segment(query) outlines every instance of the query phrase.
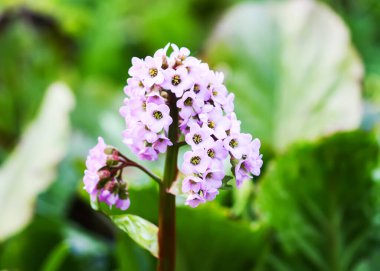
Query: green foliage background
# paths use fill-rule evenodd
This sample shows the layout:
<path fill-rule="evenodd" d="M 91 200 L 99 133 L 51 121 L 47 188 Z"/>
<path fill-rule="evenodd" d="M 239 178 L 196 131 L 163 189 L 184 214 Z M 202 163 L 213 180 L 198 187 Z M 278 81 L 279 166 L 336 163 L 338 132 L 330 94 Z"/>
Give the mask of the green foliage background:
<path fill-rule="evenodd" d="M 47 189 L 43 189 L 29 204 L 33 206 L 32 219 L 22 228 L 0 241 L 0 270 L 155 270 L 156 258 L 136 244 L 101 213 L 93 211 L 83 190 L 81 180 L 88 149 L 94 145 L 98 135 L 104 136 L 106 141 L 128 152 L 119 139 L 124 123 L 117 113 L 124 95 L 122 91 L 132 56 L 145 57 L 170 42 L 189 48 L 194 55 L 225 71 L 227 85 L 236 95 L 236 110 L 243 121 L 243 129 L 261 137 L 263 143 L 264 167 L 261 176 L 238 191 L 223 191 L 216 201 L 194 209 L 179 205 L 177 216 L 178 239 L 177 270 L 223 271 L 290 270 L 337 270 L 374 271 L 380 269 L 380 166 L 379 160 L 380 119 L 380 3 L 376 0 L 324 0 L 319 6 L 344 22 L 342 29 L 349 34 L 347 43 L 334 45 L 341 51 L 349 50 L 341 59 L 364 67 L 364 76 L 350 76 L 347 66 L 334 67 L 323 75 L 319 74 L 332 58 L 323 58 L 323 47 L 328 43 L 320 33 L 312 43 L 302 42 L 303 33 L 314 33 L 310 25 L 318 29 L 318 20 L 305 25 L 306 30 L 297 36 L 301 40 L 299 50 L 293 52 L 284 30 L 274 24 L 283 17 L 276 17 L 276 5 L 288 1 L 190 0 L 179 1 L 71 0 L 40 0 L 36 1 L 2 0 L 0 6 L 0 168 L 5 165 L 31 123 L 37 116 L 48 86 L 57 81 L 65 82 L 73 91 L 77 105 L 70 116 L 71 131 L 65 156 L 53 169 L 56 173 Z M 125 173 L 130 182 L 131 207 L 128 212 L 157 224 L 157 187 L 133 169 Z M 342 91 L 335 106 L 342 109 L 337 117 L 331 117 L 324 108 L 331 101 L 331 97 L 320 99 L 319 108 L 310 113 L 305 103 L 310 94 L 324 88 L 316 83 L 326 78 L 334 80 L 338 78 L 357 86 L 361 94 L 358 103 L 364 114 L 356 114 L 355 108 L 346 108 L 352 98 L 346 89 L 352 85 L 328 88 L 331 93 Z M 310 48 L 315 48 L 313 66 L 318 80 L 309 80 L 296 85 L 289 77 L 308 74 L 296 65 L 299 59 L 305 59 L 312 54 Z M 250 21 L 242 21 L 237 6 L 256 4 L 263 9 Z M 13 220 L 18 220 L 17 206 L 4 206 L 0 203 L 0 226 L 10 222 L 1 219 L 2 210 L 15 208 Z M 350 122 L 354 115 L 359 121 L 357 128 L 342 128 L 342 120 Z M 16 178 L 12 183 L 13 198 L 23 189 Z M 281 83 L 294 84 L 298 92 L 279 87 Z M 277 105 L 278 97 L 293 97 L 286 104 Z M 150 165 L 159 175 L 162 161 Z M 35 142 L 35 156 L 38 160 L 39 145 L 45 142 Z M 286 59 L 279 70 L 275 68 L 280 59 Z M 301 108 L 297 114 L 288 114 L 295 108 Z M 325 123 L 334 125 L 327 133 Z M 227 22 L 225 28 L 220 27 L 220 21 Z M 118 214 L 117 210 L 106 210 L 112 214 Z"/>

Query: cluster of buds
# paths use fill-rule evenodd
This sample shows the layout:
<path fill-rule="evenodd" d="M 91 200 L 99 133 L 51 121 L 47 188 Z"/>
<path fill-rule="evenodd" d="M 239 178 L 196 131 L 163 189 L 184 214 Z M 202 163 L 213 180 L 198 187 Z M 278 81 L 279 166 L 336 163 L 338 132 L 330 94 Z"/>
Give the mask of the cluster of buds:
<path fill-rule="evenodd" d="M 130 165 L 130 161 L 125 159 L 125 157 L 121 156 L 118 151 L 114 148 L 106 145 L 103 139 L 99 136 L 98 140 L 98 144 L 90 150 L 89 154 L 86 161 L 86 167 L 84 179 L 84 188 L 90 195 L 92 201 L 98 200 L 107 204 L 111 207 L 114 205 L 118 208 L 122 210 L 128 209 L 130 205 L 130 201 L 127 189 L 127 183 L 122 180 L 122 172 L 123 168 Z"/>
<path fill-rule="evenodd" d="M 187 48 L 179 48 L 173 43 L 171 55 L 167 55 L 169 45 L 157 51 L 153 57 L 148 56 L 144 59 L 133 58 L 129 73 L 131 77 L 127 81 L 127 85 L 124 89 L 126 97 L 120 111 L 128 127 L 123 133 L 123 142 L 137 155 L 144 160 L 156 160 L 159 154 L 166 152 L 167 147 L 180 142 L 172 142 L 168 137 L 168 130 L 173 121 L 170 110 L 168 99 L 174 99 L 179 113 L 179 130 L 183 134 L 175 138 L 183 139 L 192 149 L 185 153 L 181 170 L 185 175 L 182 185 L 182 191 L 188 194 L 186 204 L 195 207 L 202 203 L 214 199 L 222 186 L 225 175 L 225 162 L 229 156 L 232 167 L 232 172 L 236 179 L 237 188 L 244 181 L 260 174 L 262 163 L 260 152 L 260 142 L 257 138 L 253 140 L 251 135 L 240 132 L 240 123 L 234 112 L 234 95 L 228 92 L 224 84 L 224 74 L 210 70 L 207 64 L 192 56 Z"/>

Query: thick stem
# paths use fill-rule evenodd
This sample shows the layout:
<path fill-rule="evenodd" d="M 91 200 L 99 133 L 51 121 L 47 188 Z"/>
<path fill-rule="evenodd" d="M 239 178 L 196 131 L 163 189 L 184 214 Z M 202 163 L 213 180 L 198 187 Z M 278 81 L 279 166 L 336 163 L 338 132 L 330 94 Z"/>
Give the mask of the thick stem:
<path fill-rule="evenodd" d="M 158 236 L 159 248 L 158 271 L 175 271 L 175 246 L 176 242 L 175 223 L 175 195 L 168 193 L 168 191 L 175 180 L 178 172 L 177 166 L 178 146 L 174 144 L 170 147 L 169 147 L 167 151 L 163 181 L 162 185 L 160 186 L 159 211 L 159 229 Z M 174 94 L 170 94 L 169 98 L 170 114 L 173 120 L 173 121 L 169 129 L 169 138 L 173 143 L 177 142 L 178 136 L 178 109 L 176 106 L 176 98 Z"/>

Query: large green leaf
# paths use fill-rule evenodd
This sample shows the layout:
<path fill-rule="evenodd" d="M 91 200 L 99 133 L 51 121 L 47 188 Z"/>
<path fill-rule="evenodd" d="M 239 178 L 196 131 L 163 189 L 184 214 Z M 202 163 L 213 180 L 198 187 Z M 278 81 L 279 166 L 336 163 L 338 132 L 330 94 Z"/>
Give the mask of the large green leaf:
<path fill-rule="evenodd" d="M 369 242 L 373 227 L 372 221 L 375 208 L 373 193 L 374 184 L 371 178 L 371 172 L 377 162 L 378 148 L 374 135 L 363 132 L 340 133 L 322 140 L 316 145 L 305 145 L 294 147 L 276 160 L 262 180 L 261 189 L 256 202 L 262 219 L 275 230 L 276 236 L 272 252 L 268 262 L 268 270 L 352 270 L 364 257 L 368 255 L 371 248 Z"/>
<path fill-rule="evenodd" d="M 338 130 L 348 130 L 358 127 L 361 117 L 360 82 L 363 72 L 362 64 L 352 47 L 348 30 L 340 18 L 326 6 L 315 1 L 294 0 L 290 1 L 255 3 L 243 3 L 236 6 L 223 17 L 208 43 L 206 54 L 211 63 L 216 64 L 225 70 L 229 89 L 236 94 L 236 110 L 244 128 L 278 150 L 282 150 L 291 143 L 303 139 L 314 139 Z"/>
<path fill-rule="evenodd" d="M 253 267 L 259 268 L 264 257 L 269 242 L 267 230 L 259 224 L 252 226 L 245 221 L 233 220 L 228 210 L 220 207 L 215 204 L 210 203 L 193 209 L 184 206 L 177 208 L 177 228 L 178 262 L 176 270 L 181 271 L 208 271 L 212 270 L 225 271 L 243 271 L 252 270 Z"/>
<path fill-rule="evenodd" d="M 19 144 L 9 158 L 5 162 L 0 169 L 0 240 L 16 232 L 26 225 L 31 218 L 33 213 L 33 206 L 36 196 L 48 186 L 55 179 L 56 173 L 56 167 L 65 154 L 68 141 L 69 129 L 69 113 L 73 107 L 74 103 L 74 99 L 69 89 L 65 85 L 57 83 L 52 85 L 48 90 L 37 119 L 30 125 L 23 135 Z"/>
<path fill-rule="evenodd" d="M 46 270 L 91 270 L 96 271 L 111 270 L 115 270 L 115 261 L 113 255 L 114 248 L 110 240 L 79 228 L 78 226 L 61 219 L 57 219 L 36 215 L 31 223 L 21 232 L 11 237 L 0 245 L 0 270 L 21 270 L 25 271 Z"/>
<path fill-rule="evenodd" d="M 116 225 L 122 230 L 128 234 L 133 240 L 141 246 L 149 251 L 153 256 L 158 257 L 158 240 L 157 242 L 158 227 L 146 220 L 140 217 L 135 215 L 126 214 L 124 215 L 119 215 L 111 216 L 111 218 Z"/>

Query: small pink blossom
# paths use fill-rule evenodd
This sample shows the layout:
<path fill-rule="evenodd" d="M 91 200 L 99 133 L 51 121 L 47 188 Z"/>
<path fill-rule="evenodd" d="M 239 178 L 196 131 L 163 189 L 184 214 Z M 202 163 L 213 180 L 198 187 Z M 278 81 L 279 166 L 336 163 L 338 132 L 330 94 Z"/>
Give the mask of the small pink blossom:
<path fill-rule="evenodd" d="M 193 151 L 189 151 L 184 154 L 184 161 L 182 166 L 182 170 L 185 174 L 200 173 L 204 173 L 207 169 L 211 162 L 211 160 L 204 149 L 200 149 Z"/>
<path fill-rule="evenodd" d="M 202 179 L 198 178 L 200 177 L 192 176 L 187 176 L 183 181 L 182 186 L 182 190 L 184 193 L 188 193 L 191 191 L 195 193 L 198 193 L 201 187 L 202 183 Z"/>
<path fill-rule="evenodd" d="M 190 193 L 187 199 L 186 198 L 185 204 L 188 205 L 193 208 L 197 207 L 200 204 L 205 202 L 206 201 L 201 195 L 194 193 L 191 194 Z"/>
<path fill-rule="evenodd" d="M 170 111 L 169 107 L 165 104 L 162 104 L 158 105 L 154 103 L 147 103 L 146 106 L 146 112 L 145 117 L 143 121 L 151 131 L 158 133 L 159 132 L 163 129 L 168 130 L 169 127 L 172 122 L 172 118 L 170 116 Z"/>
<path fill-rule="evenodd" d="M 126 183 L 118 183 L 120 182 L 113 177 L 115 177 L 108 168 L 107 162 L 108 158 L 117 161 L 118 159 L 117 151 L 114 151 L 112 155 L 108 156 L 105 152 L 107 146 L 104 141 L 100 136 L 98 139 L 98 144 L 89 151 L 86 162 L 86 168 L 84 178 L 84 187 L 90 195 L 92 201 L 98 200 L 106 203 L 111 207 L 114 205 L 121 210 L 125 210 L 129 207 L 130 203 L 127 192 Z"/>
<path fill-rule="evenodd" d="M 185 139 L 186 143 L 187 143 L 191 146 L 193 150 L 200 149 L 205 149 L 209 146 L 213 144 L 214 140 L 211 136 L 211 134 L 209 130 L 201 127 L 197 124 L 193 124 L 190 128 L 190 132 L 186 134 Z"/>
<path fill-rule="evenodd" d="M 191 89 L 194 83 L 193 82 L 192 78 L 188 76 L 188 72 L 186 68 L 182 67 L 181 67 L 176 70 L 169 68 L 165 71 L 165 81 L 162 85 L 163 88 L 168 89 L 178 97 L 180 97 L 183 95 L 184 91 Z"/>
<path fill-rule="evenodd" d="M 249 134 L 239 133 L 241 134 L 237 134 L 231 135 L 224 139 L 224 146 L 231 154 L 234 158 L 238 159 L 242 158 L 243 155 L 247 155 L 249 152 L 249 145 L 253 137 Z"/>

